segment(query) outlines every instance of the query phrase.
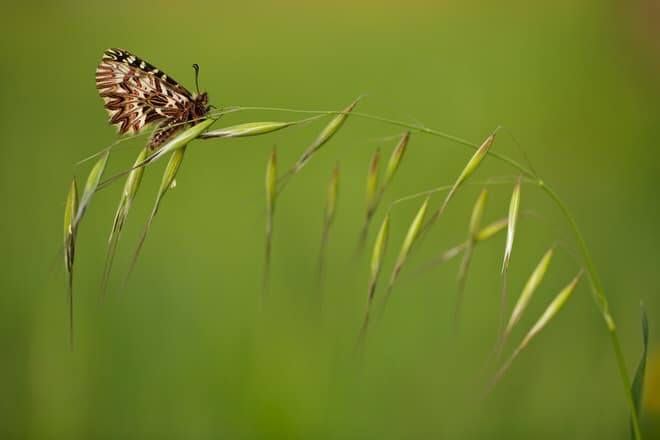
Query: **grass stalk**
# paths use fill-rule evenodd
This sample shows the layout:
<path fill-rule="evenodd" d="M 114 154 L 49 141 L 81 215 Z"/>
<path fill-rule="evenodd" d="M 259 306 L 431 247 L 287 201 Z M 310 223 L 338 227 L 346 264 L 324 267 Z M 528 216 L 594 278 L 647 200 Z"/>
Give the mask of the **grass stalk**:
<path fill-rule="evenodd" d="M 318 266 L 319 305 L 323 303 L 321 298 L 324 279 L 327 253 L 327 247 L 329 239 L 331 227 L 334 222 L 336 211 L 339 188 L 339 176 L 340 174 L 339 163 L 335 167 L 328 186 L 322 233 L 319 255 Z"/>
<path fill-rule="evenodd" d="M 75 220 L 78 210 L 78 193 L 75 175 L 71 182 L 65 205 L 64 224 L 64 253 L 65 267 L 68 277 L 67 283 L 68 291 L 69 336 L 70 342 L 70 346 L 73 347 L 73 270 L 75 251 L 75 247 L 76 225 Z"/>
<path fill-rule="evenodd" d="M 275 207 L 277 179 L 277 168 L 276 149 L 273 147 L 267 166 L 265 177 L 266 211 L 266 222 L 264 260 L 264 266 L 263 281 L 262 285 L 264 293 L 267 292 L 270 274 L 273 224 Z"/>
<path fill-rule="evenodd" d="M 467 244 L 464 250 L 463 258 L 459 267 L 457 278 L 457 285 L 454 316 L 454 327 L 458 329 L 459 320 L 463 297 L 468 271 L 471 261 L 474 248 L 480 231 L 480 227 L 483 217 L 486 203 L 488 196 L 488 191 L 484 188 L 479 195 L 473 207 L 472 213 L 469 226 Z"/>

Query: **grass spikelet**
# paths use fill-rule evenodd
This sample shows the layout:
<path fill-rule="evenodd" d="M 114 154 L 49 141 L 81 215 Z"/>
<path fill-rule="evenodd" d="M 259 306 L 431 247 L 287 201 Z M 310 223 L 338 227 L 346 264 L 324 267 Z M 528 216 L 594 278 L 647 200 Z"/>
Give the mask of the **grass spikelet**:
<path fill-rule="evenodd" d="M 363 339 L 368 328 L 373 306 L 373 302 L 385 252 L 389 236 L 390 216 L 388 212 L 384 219 L 375 240 L 370 263 L 370 275 L 368 289 L 367 309 L 361 330 L 359 340 Z"/>
<path fill-rule="evenodd" d="M 560 310 L 564 305 L 575 289 L 583 272 L 581 270 L 576 277 L 557 295 L 534 325 L 529 331 L 521 342 L 506 362 L 504 363 L 495 376 L 488 389 L 491 389 L 508 369 L 513 361 L 530 342 L 550 321 Z"/>
<path fill-rule="evenodd" d="M 319 256 L 318 276 L 319 290 L 319 295 L 323 284 L 323 279 L 325 271 L 325 264 L 330 231 L 332 225 L 334 221 L 338 197 L 340 170 L 338 163 L 335 167 L 328 186 L 321 242 Z"/>
<path fill-rule="evenodd" d="M 430 217 L 427 223 L 424 227 L 424 234 L 442 214 L 455 193 L 458 189 L 472 173 L 476 170 L 483 159 L 487 154 L 495 138 L 495 132 L 486 139 L 473 155 L 468 162 L 453 185 L 442 204 Z"/>
<path fill-rule="evenodd" d="M 642 354 L 632 384 L 631 393 L 633 397 L 633 401 L 636 412 L 634 416 L 638 421 L 641 413 L 641 407 L 643 387 L 646 367 L 646 363 L 648 348 L 648 321 L 644 305 L 640 303 L 641 311 L 642 341 L 643 345 Z M 635 439 L 635 429 L 632 419 L 630 422 L 631 438 Z"/>
<path fill-rule="evenodd" d="M 488 196 L 488 189 L 483 189 L 480 193 L 475 203 L 471 216 L 469 227 L 469 237 L 475 242 L 480 231 L 481 223 L 482 221 L 486 203 Z"/>
<path fill-rule="evenodd" d="M 505 337 L 517 323 L 519 320 L 530 301 L 532 296 L 542 281 L 549 267 L 553 254 L 553 250 L 551 247 L 544 255 L 530 276 L 525 285 L 518 300 L 515 305 L 505 330 Z"/>
<path fill-rule="evenodd" d="M 171 156 L 161 180 L 161 182 L 153 209 L 147 221 L 143 232 L 140 238 L 132 259 L 124 284 L 125 284 L 133 271 L 142 247 L 149 231 L 153 220 L 158 211 L 162 199 L 167 192 L 173 185 L 177 173 L 183 160 L 186 149 L 186 146 L 176 149 Z"/>
<path fill-rule="evenodd" d="M 408 229 L 398 257 L 391 275 L 386 295 L 384 299 L 384 307 L 387 302 L 394 284 L 398 278 L 403 266 L 404 265 L 411 250 L 421 231 L 428 207 L 430 196 L 427 196 Z"/>
<path fill-rule="evenodd" d="M 435 221 L 441 216 L 450 201 L 457 190 L 476 169 L 488 152 L 494 140 L 495 133 L 492 133 L 477 150 L 470 159 L 451 188 L 442 204 L 430 217 L 428 221 L 424 225 L 420 224 L 415 234 L 414 239 L 421 233 L 420 241 L 432 226 Z M 388 289 L 388 294 L 385 298 L 389 297 L 389 293 L 393 284 L 402 268 L 407 255 L 407 252 L 403 259 L 400 258 L 393 272 Z M 423 206 L 425 216 L 428 200 L 428 196 Z"/>
<path fill-rule="evenodd" d="M 378 168 L 380 157 L 380 147 L 375 151 L 370 164 L 367 178 L 366 193 L 366 218 L 370 219 L 375 211 L 378 200 Z"/>
<path fill-rule="evenodd" d="M 279 190 L 282 190 L 288 181 L 288 179 L 300 171 L 316 152 L 336 134 L 344 123 L 361 98 L 360 96 L 339 113 L 327 124 L 314 141 L 304 152 L 293 167 L 281 178 L 281 184 Z"/>
<path fill-rule="evenodd" d="M 519 213 L 521 186 L 521 180 L 519 179 L 514 187 L 510 202 L 509 208 L 507 232 L 507 237 L 505 251 L 502 268 L 502 273 L 508 271 L 513 244 L 515 236 L 515 231 Z"/>
<path fill-rule="evenodd" d="M 190 142 L 201 135 L 212 124 L 217 121 L 213 119 L 206 119 L 185 130 L 173 138 L 142 162 L 135 167 L 142 167 L 150 164 L 170 153 L 184 148 Z"/>
<path fill-rule="evenodd" d="M 467 240 L 451 248 L 446 250 L 438 257 L 425 265 L 424 270 L 429 269 L 452 259 L 461 253 L 467 248 L 469 240 Z M 507 220 L 505 217 L 486 226 L 478 232 L 475 238 L 475 245 L 492 237 L 498 233 L 504 230 L 507 224 Z"/>
<path fill-rule="evenodd" d="M 333 172 L 330 183 L 328 187 L 327 202 L 324 216 L 326 223 L 331 224 L 334 219 L 336 210 L 338 195 L 339 179 L 340 171 L 339 164 L 337 163 Z"/>
<path fill-rule="evenodd" d="M 108 149 L 100 155 L 100 157 L 91 170 L 88 176 L 84 189 L 73 224 L 75 230 L 82 219 L 82 218 L 100 182 L 108 160 L 110 150 Z"/>
<path fill-rule="evenodd" d="M 113 262 L 120 236 L 131 206 L 139 188 L 144 171 L 144 166 L 131 170 L 126 180 L 114 218 L 112 228 L 108 240 L 108 247 L 101 284 L 101 295 L 103 296 L 107 288 L 107 285 L 111 271 Z M 138 164 L 144 160 L 148 154 L 150 148 L 146 147 L 141 150 L 134 163 Z"/>
<path fill-rule="evenodd" d="M 466 244 L 465 249 L 457 277 L 457 288 L 455 309 L 454 318 L 455 325 L 458 325 L 464 290 L 468 271 L 471 260 L 474 247 L 479 233 L 482 220 L 488 195 L 488 191 L 484 188 L 479 195 L 473 207 L 469 227 L 469 235 Z"/>
<path fill-rule="evenodd" d="M 73 270 L 75 251 L 75 243 L 76 225 L 74 221 L 78 211 L 78 193 L 76 180 L 74 176 L 71 182 L 65 205 L 64 222 L 64 257 L 65 267 L 68 277 L 68 298 L 69 320 L 69 334 L 71 347 L 73 343 Z"/>
<path fill-rule="evenodd" d="M 215 119 L 204 119 L 195 125 L 184 130 L 174 136 L 155 152 L 140 162 L 134 165 L 133 167 L 110 178 L 100 184 L 98 189 L 104 188 L 112 183 L 117 179 L 127 174 L 136 169 L 148 166 L 159 159 L 168 154 L 183 148 L 188 145 L 191 141 L 197 138 L 217 120 Z"/>
<path fill-rule="evenodd" d="M 276 150 L 274 147 L 273 149 L 267 165 L 265 177 L 266 209 L 266 237 L 264 259 L 264 267 L 263 284 L 264 292 L 266 291 L 268 284 L 270 269 L 272 238 L 273 222 L 275 206 L 277 177 L 276 166 Z"/>
<path fill-rule="evenodd" d="M 400 165 L 402 161 L 407 148 L 408 143 L 410 138 L 410 133 L 408 130 L 403 136 L 393 151 L 390 157 L 388 162 L 384 179 L 382 187 L 382 192 L 389 185 Z"/>
<path fill-rule="evenodd" d="M 299 121 L 291 122 L 281 122 L 270 121 L 266 122 L 252 122 L 240 124 L 211 131 L 199 135 L 199 139 L 207 139 L 218 138 L 222 139 L 227 138 L 235 138 L 261 135 L 271 133 L 288 127 L 300 122 Z"/>
<path fill-rule="evenodd" d="M 369 226 L 379 203 L 384 188 L 378 189 L 378 169 L 380 158 L 380 148 L 377 148 L 372 157 L 367 175 L 366 190 L 366 204 L 365 217 L 360 234 L 355 256 L 361 255 L 363 249 L 367 238 Z"/>
<path fill-rule="evenodd" d="M 357 254 L 361 253 L 365 243 L 370 225 L 372 219 L 385 191 L 391 182 L 393 177 L 401 163 L 410 137 L 410 132 L 406 132 L 400 140 L 390 156 L 386 170 L 386 174 L 379 189 L 378 186 L 378 164 L 380 157 L 380 149 L 377 150 L 372 159 L 370 166 L 367 182 L 367 208 L 364 223 L 361 232 L 357 250 Z"/>
<path fill-rule="evenodd" d="M 492 223 L 485 227 L 478 233 L 476 238 L 478 242 L 487 240 L 488 239 L 505 229 L 505 228 L 508 223 L 508 219 L 502 219 L 499 220 Z"/>
<path fill-rule="evenodd" d="M 504 258 L 502 268 L 503 281 L 501 299 L 499 326 L 498 334 L 501 333 L 506 308 L 507 286 L 507 279 L 510 260 L 515 234 L 516 226 L 519 213 L 521 188 L 521 179 L 518 179 L 513 191 L 510 202 L 509 208 L 507 228 L 507 235 Z"/>

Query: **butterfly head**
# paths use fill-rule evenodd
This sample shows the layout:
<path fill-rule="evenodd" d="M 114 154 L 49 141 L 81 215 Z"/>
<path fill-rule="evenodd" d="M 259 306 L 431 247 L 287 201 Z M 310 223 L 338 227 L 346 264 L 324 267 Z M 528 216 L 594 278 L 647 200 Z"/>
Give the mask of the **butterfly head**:
<path fill-rule="evenodd" d="M 204 115 L 209 112 L 210 108 L 207 104 L 208 104 L 208 96 L 206 92 L 202 93 L 199 92 L 199 84 L 198 80 L 199 74 L 199 68 L 198 64 L 193 64 L 193 68 L 195 72 L 195 83 L 197 94 L 195 97 L 194 108 L 195 117 L 199 117 Z"/>
<path fill-rule="evenodd" d="M 193 112 L 195 117 L 200 117 L 204 115 L 209 112 L 210 108 L 208 105 L 208 96 L 206 92 L 196 95 L 194 103 L 194 108 Z"/>

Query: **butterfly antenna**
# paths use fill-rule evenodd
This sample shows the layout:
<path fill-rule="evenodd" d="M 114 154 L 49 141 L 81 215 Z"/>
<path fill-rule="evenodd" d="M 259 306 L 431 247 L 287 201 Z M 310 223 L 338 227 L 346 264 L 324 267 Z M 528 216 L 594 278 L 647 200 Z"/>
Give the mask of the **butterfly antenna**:
<path fill-rule="evenodd" d="M 199 90 L 198 80 L 199 72 L 199 65 L 195 63 L 192 66 L 195 71 L 195 82 L 197 94 L 199 95 L 200 91 Z"/>

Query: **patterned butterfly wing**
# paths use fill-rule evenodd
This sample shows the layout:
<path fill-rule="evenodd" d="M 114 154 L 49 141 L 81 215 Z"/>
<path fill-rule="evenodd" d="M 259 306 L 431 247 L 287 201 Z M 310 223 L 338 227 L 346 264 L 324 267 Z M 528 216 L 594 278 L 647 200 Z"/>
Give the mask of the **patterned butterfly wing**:
<path fill-rule="evenodd" d="M 104 53 L 102 61 L 96 70 L 96 85 L 100 95 L 104 99 L 106 108 L 110 117 L 110 122 L 118 127 L 120 133 L 138 133 L 148 124 L 160 121 L 159 128 L 164 129 L 154 133 L 151 140 L 151 147 L 156 148 L 181 126 L 165 128 L 169 126 L 189 121 L 196 112 L 195 99 L 189 91 L 151 64 L 122 49 L 107 49 Z"/>

